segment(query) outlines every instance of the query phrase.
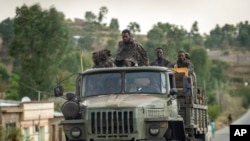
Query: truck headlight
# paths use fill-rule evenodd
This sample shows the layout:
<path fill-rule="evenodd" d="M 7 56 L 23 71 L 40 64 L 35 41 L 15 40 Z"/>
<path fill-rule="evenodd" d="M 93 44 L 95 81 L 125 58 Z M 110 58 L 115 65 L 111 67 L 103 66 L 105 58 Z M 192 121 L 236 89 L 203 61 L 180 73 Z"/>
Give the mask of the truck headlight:
<path fill-rule="evenodd" d="M 78 127 L 73 127 L 71 130 L 71 135 L 75 138 L 77 138 L 81 136 L 81 129 Z"/>
<path fill-rule="evenodd" d="M 61 110 L 65 118 L 66 119 L 68 120 L 76 118 L 79 113 L 80 109 L 79 103 L 78 105 L 76 102 L 72 101 L 66 101 L 62 106 Z"/>
<path fill-rule="evenodd" d="M 157 125 L 151 125 L 149 128 L 149 133 L 153 136 L 154 136 L 158 135 L 160 131 L 160 127 Z"/>

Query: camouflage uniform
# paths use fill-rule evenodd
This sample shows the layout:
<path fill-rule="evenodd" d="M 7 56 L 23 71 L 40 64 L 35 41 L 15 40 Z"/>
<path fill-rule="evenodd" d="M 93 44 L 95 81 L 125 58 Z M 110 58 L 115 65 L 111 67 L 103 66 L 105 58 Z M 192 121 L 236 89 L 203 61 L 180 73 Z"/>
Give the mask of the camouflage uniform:
<path fill-rule="evenodd" d="M 194 71 L 194 66 L 189 59 L 186 58 L 184 61 L 181 61 L 177 60 L 177 67 L 179 68 L 183 68 L 184 67 L 188 68 L 188 75 L 191 76 L 192 82 L 193 80 L 194 89 L 198 88 L 197 87 L 197 82 L 196 75 Z"/>
<path fill-rule="evenodd" d="M 100 68 L 111 67 L 115 67 L 114 61 L 112 57 L 111 56 L 111 52 L 107 49 L 102 49 L 104 50 L 97 51 L 93 53 L 92 57 L 94 64 L 95 65 L 91 68 Z"/>
<path fill-rule="evenodd" d="M 157 58 L 155 61 L 150 63 L 151 66 L 161 66 L 168 67 L 172 67 L 172 63 L 171 65 L 170 61 L 166 60 L 168 59 L 162 58 Z"/>
<path fill-rule="evenodd" d="M 184 67 L 188 68 L 189 72 L 189 74 L 194 73 L 194 67 L 190 60 L 188 59 L 183 60 L 185 61 L 181 61 L 177 60 L 177 67 L 180 68 Z"/>
<path fill-rule="evenodd" d="M 122 41 L 119 42 L 119 45 L 115 60 L 115 64 L 119 67 L 124 66 L 148 66 L 148 61 L 147 54 L 143 47 L 138 43 L 131 39 L 130 40 L 128 43 L 126 43 Z"/>

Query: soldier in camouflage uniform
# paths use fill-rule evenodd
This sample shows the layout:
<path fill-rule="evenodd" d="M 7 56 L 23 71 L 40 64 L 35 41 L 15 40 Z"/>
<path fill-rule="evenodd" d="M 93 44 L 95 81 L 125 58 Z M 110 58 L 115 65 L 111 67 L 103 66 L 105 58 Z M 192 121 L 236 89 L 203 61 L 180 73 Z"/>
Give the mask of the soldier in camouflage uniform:
<path fill-rule="evenodd" d="M 188 54 L 184 51 L 179 51 L 178 53 L 178 57 L 177 64 L 174 66 L 180 68 L 184 67 L 188 68 L 189 72 L 189 74 L 195 73 L 194 72 L 194 67 L 190 60 L 190 56 L 189 55 L 187 59 L 186 54 Z"/>
<path fill-rule="evenodd" d="M 160 48 L 156 48 L 155 52 L 156 50 L 156 55 L 157 57 L 155 61 L 150 63 L 151 66 L 159 66 L 170 67 L 173 65 L 169 62 L 171 61 L 169 61 L 163 57 L 163 49 L 159 47 Z"/>
<path fill-rule="evenodd" d="M 191 62 L 190 59 L 190 55 L 184 51 L 179 51 L 178 53 L 178 57 L 177 64 L 173 66 L 176 67 L 181 68 L 186 67 L 188 70 L 188 75 L 191 76 L 192 81 L 195 88 L 194 89 L 197 87 L 196 79 L 196 75 L 194 71 L 194 66 Z M 185 56 L 188 55 L 187 57 Z"/>
<path fill-rule="evenodd" d="M 115 64 L 119 67 L 128 66 L 128 67 L 133 66 L 148 66 L 148 61 L 147 54 L 143 47 L 139 43 L 135 42 L 132 38 L 129 30 L 123 30 L 122 33 L 122 37 L 123 41 L 120 41 L 115 60 Z"/>
<path fill-rule="evenodd" d="M 99 51 L 93 52 L 92 57 L 92 61 L 93 59 L 94 64 L 93 68 L 100 68 L 111 67 L 115 67 L 114 61 L 111 55 L 111 54 L 110 50 L 106 49 L 104 49 Z"/>

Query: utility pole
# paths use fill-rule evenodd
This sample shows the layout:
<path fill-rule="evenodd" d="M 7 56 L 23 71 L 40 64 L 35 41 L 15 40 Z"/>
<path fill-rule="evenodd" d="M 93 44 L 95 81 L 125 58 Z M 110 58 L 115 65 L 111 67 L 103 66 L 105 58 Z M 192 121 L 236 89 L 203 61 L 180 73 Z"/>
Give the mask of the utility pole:
<path fill-rule="evenodd" d="M 82 61 L 83 51 L 79 51 L 81 52 L 80 55 L 80 64 L 81 62 L 80 66 L 83 73 L 83 62 Z"/>
<path fill-rule="evenodd" d="M 40 101 L 40 99 L 41 91 L 38 91 L 38 101 Z"/>

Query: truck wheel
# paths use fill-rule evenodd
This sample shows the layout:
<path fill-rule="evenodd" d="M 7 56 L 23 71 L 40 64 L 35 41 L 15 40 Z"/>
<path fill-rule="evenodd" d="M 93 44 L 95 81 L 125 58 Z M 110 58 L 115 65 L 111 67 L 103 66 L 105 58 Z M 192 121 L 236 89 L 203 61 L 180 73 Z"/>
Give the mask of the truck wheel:
<path fill-rule="evenodd" d="M 205 141 L 205 134 L 196 134 L 195 138 L 196 138 L 197 141 Z"/>

